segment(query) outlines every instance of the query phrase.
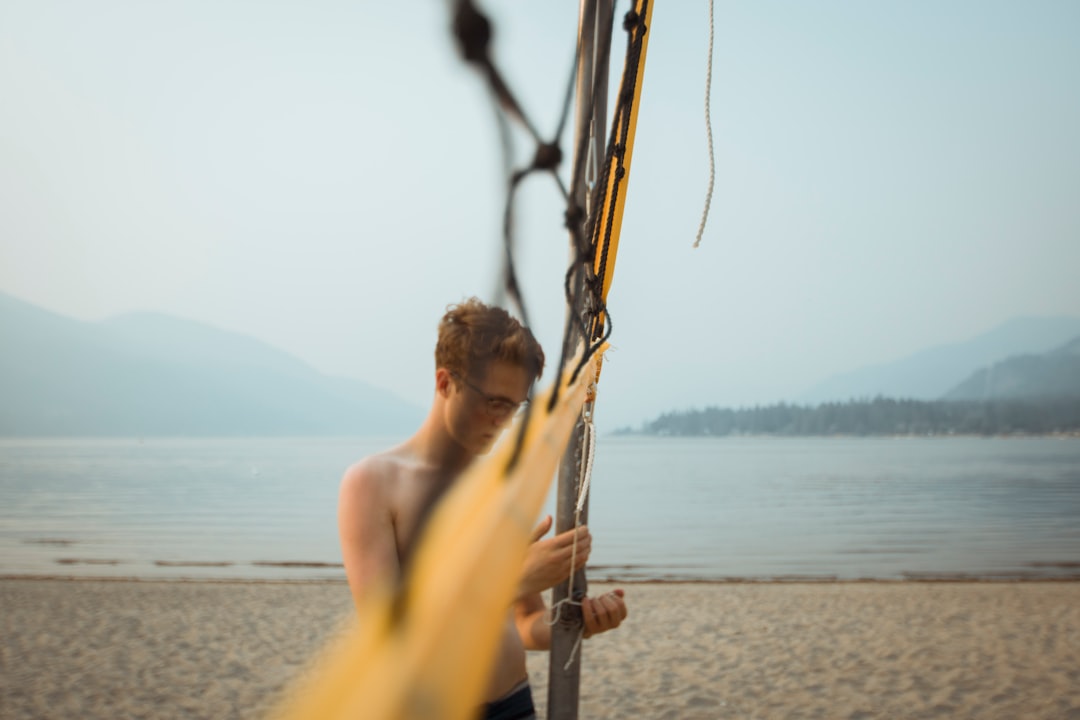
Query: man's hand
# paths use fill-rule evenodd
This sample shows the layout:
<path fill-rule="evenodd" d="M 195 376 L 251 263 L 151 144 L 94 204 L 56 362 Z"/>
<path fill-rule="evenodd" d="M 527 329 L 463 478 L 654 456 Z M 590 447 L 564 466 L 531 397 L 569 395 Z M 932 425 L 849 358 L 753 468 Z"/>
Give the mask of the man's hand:
<path fill-rule="evenodd" d="M 572 572 L 585 567 L 591 550 L 591 536 L 586 526 L 577 527 L 577 546 L 575 552 L 574 545 L 575 531 L 572 529 L 545 540 L 540 539 L 551 529 L 552 519 L 550 515 L 545 517 L 534 530 L 526 557 L 518 592 L 519 597 L 539 593 L 569 578 Z M 571 567 L 572 557 L 575 563 Z"/>
<path fill-rule="evenodd" d="M 596 598 L 583 597 L 581 607 L 584 623 L 584 637 L 588 638 L 592 636 L 618 627 L 627 616 L 628 611 L 624 599 L 624 593 L 622 589 L 616 589 Z"/>

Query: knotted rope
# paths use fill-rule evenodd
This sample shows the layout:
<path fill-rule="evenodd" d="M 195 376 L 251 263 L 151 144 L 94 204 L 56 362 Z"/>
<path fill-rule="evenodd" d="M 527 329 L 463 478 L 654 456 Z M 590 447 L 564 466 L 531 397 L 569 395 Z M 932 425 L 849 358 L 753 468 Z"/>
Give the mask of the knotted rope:
<path fill-rule="evenodd" d="M 573 599 L 578 536 L 582 513 L 587 502 L 595 453 L 595 429 L 592 417 L 592 402 L 588 401 L 583 408 L 582 462 L 577 486 L 578 488 L 575 508 L 571 557 L 571 569 L 566 597 L 554 604 L 549 610 L 548 624 L 553 626 L 560 621 L 563 605 L 583 606 L 581 602 Z M 574 661 L 584 635 L 584 626 L 582 625 L 568 659 L 564 666 L 564 670 L 568 670 Z M 590 387 L 590 397 L 595 393 L 595 384 Z"/>

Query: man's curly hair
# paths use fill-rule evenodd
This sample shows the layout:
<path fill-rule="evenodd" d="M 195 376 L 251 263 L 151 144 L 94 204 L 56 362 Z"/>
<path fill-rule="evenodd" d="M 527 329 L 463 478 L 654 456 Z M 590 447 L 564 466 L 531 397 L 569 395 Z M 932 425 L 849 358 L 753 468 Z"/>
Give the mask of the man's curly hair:
<path fill-rule="evenodd" d="M 487 363 L 493 360 L 502 360 L 521 366 L 535 379 L 541 375 L 545 360 L 543 350 L 531 331 L 502 308 L 488 305 L 473 297 L 457 304 L 449 305 L 439 324 L 435 356 L 436 368 L 442 367 L 463 377 L 483 371 Z"/>

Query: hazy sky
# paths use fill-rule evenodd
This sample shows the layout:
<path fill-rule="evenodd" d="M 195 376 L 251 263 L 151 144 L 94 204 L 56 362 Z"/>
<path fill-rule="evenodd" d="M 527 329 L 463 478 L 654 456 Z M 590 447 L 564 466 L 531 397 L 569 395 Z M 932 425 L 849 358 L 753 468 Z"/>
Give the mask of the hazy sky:
<path fill-rule="evenodd" d="M 664 0 L 655 9 L 622 243 L 611 296 L 615 349 L 605 366 L 597 417 L 610 423 L 633 424 L 668 408 L 790 399 L 829 374 L 898 358 L 930 345 L 967 339 L 1017 315 L 1080 313 L 1080 2 L 1060 1 L 718 2 L 712 107 L 718 166 L 713 212 L 702 248 L 691 250 L 708 181 L 703 96 L 708 32 L 706 2 Z M 502 187 L 494 120 L 479 78 L 455 58 L 445 2 L 184 2 L 7 0 L 0 4 L 0 290 L 66 315 L 92 320 L 130 311 L 160 311 L 253 335 L 306 360 L 324 372 L 368 380 L 423 406 L 430 398 L 435 325 L 446 304 L 473 294 L 490 298 L 497 274 Z M 539 126 L 553 130 L 575 40 L 577 2 L 484 2 L 496 19 L 496 54 Z M 568 252 L 559 199 L 549 180 L 529 183 L 518 207 L 522 274 L 537 334 L 554 359 L 563 321 L 561 283 Z M 616 31 L 612 67 L 621 71 L 625 34 Z"/>

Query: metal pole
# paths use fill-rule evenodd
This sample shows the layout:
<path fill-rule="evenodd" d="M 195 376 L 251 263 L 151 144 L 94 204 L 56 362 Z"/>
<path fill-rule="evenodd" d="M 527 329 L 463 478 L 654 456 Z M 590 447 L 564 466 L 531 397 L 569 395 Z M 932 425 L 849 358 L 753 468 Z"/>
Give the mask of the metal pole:
<path fill-rule="evenodd" d="M 608 31 L 598 20 L 609 16 L 612 0 L 581 0 L 579 20 L 579 45 L 574 146 L 577 153 L 582 135 L 592 132 L 592 141 L 583 147 L 593 162 L 580 162 L 575 158 L 574 167 L 580 167 L 583 174 L 591 167 L 596 171 L 604 158 L 607 84 L 607 77 L 594 78 L 597 29 Z M 548 720 L 578 720 L 581 659 L 584 648 L 579 647 L 571 663 L 571 656 L 583 627 L 581 610 L 578 605 L 563 604 L 558 615 L 559 619 L 552 627 L 548 696 Z M 572 434 L 559 469 L 555 531 L 559 533 L 574 528 L 582 458 L 583 421 L 580 417 Z M 578 571 L 573 577 L 573 600 L 580 602 L 587 592 L 587 581 L 584 571 Z M 587 206 L 588 190 L 583 178 L 574 178 L 579 193 L 573 200 L 589 214 L 596 210 Z M 584 307 L 568 307 L 566 323 L 575 323 L 585 331 Z M 553 588 L 552 605 L 568 598 L 570 582 L 563 582 Z M 597 105 L 589 113 L 594 84 L 598 91 Z M 583 411 L 583 416 L 591 416 L 593 403 L 588 402 Z M 587 523 L 588 506 L 587 499 L 580 520 Z M 571 239 L 571 259 L 577 255 Z M 572 354 L 575 348 L 567 347 L 567 353 Z"/>

